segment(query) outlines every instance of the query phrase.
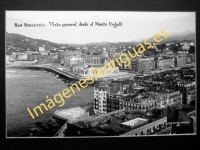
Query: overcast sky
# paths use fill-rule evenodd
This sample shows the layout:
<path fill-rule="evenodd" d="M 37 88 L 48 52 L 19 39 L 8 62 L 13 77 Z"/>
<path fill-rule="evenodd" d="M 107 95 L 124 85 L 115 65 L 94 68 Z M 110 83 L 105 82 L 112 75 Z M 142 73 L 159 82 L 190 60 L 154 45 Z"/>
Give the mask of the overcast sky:
<path fill-rule="evenodd" d="M 6 11 L 6 31 L 9 33 L 15 33 L 27 36 L 28 37 L 47 40 L 58 43 L 67 43 L 82 44 L 94 42 L 122 42 L 139 41 L 152 37 L 154 33 L 159 32 L 164 28 L 169 33 L 169 37 L 172 34 L 184 32 L 195 32 L 195 12 L 145 12 L 123 11 Z M 68 24 L 77 22 L 77 24 L 86 22 L 89 24 L 92 22 L 106 23 L 113 22 L 113 23 L 118 22 L 116 23 L 122 22 L 122 26 L 114 28 L 113 26 L 89 26 L 83 27 L 79 26 L 73 27 L 32 27 L 15 27 L 15 23 L 22 24 L 26 23 L 31 24 L 41 24 L 49 25 L 49 22 L 52 22 L 62 24 Z"/>

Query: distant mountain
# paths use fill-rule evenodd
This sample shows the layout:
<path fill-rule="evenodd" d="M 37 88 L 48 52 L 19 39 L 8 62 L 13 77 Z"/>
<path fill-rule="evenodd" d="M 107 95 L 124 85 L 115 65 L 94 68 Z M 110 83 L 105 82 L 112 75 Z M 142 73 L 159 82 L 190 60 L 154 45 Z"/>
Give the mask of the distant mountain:
<path fill-rule="evenodd" d="M 84 45 L 98 45 L 96 46 L 101 45 L 113 44 L 115 43 L 110 42 L 95 42 L 97 43 L 91 42 L 93 43 L 81 44 Z"/>
<path fill-rule="evenodd" d="M 126 47 L 130 46 L 134 46 L 139 42 L 134 42 L 136 41 L 132 42 L 106 42 L 92 43 L 82 44 L 88 47 L 94 47 L 92 46 L 97 47 L 103 47 L 101 48 L 105 47 L 109 48 L 113 48 L 116 47 L 114 48 L 118 47 L 117 48 L 125 46 Z"/>
<path fill-rule="evenodd" d="M 193 41 L 194 43 L 196 36 L 196 34 L 194 33 L 185 32 L 181 33 L 177 33 L 169 35 L 167 38 L 164 38 L 164 36 L 159 37 L 163 39 L 162 41 L 163 43 L 171 41 L 177 41 L 181 40 L 182 42 L 182 40 Z M 106 42 L 92 43 L 88 43 L 83 45 L 89 45 L 104 46 L 112 46 L 117 44 L 119 46 L 131 46 L 141 43 L 143 43 L 143 41 L 132 41 L 128 42 L 118 42 L 114 43 L 110 42 Z M 149 38 L 148 41 L 151 42 L 155 42 L 153 38 L 153 36 Z"/>
<path fill-rule="evenodd" d="M 164 35 L 159 38 L 160 40 L 162 37 L 162 42 L 177 41 L 182 40 L 180 41 L 184 40 L 191 41 L 195 41 L 196 34 L 195 33 L 183 34 L 185 33 L 181 33 L 177 34 L 174 34 L 170 35 L 166 38 L 164 38 Z M 150 42 L 155 42 L 153 38 L 153 36 L 147 40 Z M 141 41 L 142 43 L 144 42 L 142 41 Z"/>
<path fill-rule="evenodd" d="M 59 44 L 55 43 L 45 40 L 39 39 L 35 39 L 28 37 L 18 34 L 10 33 L 6 32 L 5 38 L 6 40 L 6 46 L 7 48 L 10 47 L 22 49 L 26 50 L 27 49 L 38 50 L 41 46 L 45 45 L 46 48 L 55 47 L 59 47 Z"/>
<path fill-rule="evenodd" d="M 19 49 L 23 51 L 24 50 L 30 49 L 31 50 L 38 50 L 41 46 L 45 45 L 46 49 L 53 47 L 56 47 L 69 46 L 69 44 L 60 44 L 56 43 L 41 39 L 36 39 L 28 37 L 18 34 L 10 33 L 6 32 L 6 37 L 5 35 L 6 43 L 6 51 L 8 51 L 12 52 L 13 51 L 9 49 L 15 49 L 13 50 Z M 100 49 L 104 47 L 109 48 L 117 47 L 118 50 L 120 50 L 124 48 L 124 46 L 127 47 L 132 46 L 130 47 L 134 47 L 137 45 L 135 44 L 143 43 L 143 41 L 133 41 L 129 42 L 115 42 L 117 43 L 111 42 L 102 42 L 94 43 L 80 44 L 76 44 L 74 45 L 86 46 L 90 49 L 91 49 L 95 50 L 100 48 Z M 180 40 L 195 41 L 195 33 L 188 32 L 184 32 L 182 33 L 178 33 L 169 35 L 169 37 L 165 39 L 164 36 L 161 36 L 162 40 L 163 38 L 162 43 L 164 43 L 170 41 L 178 41 Z M 150 42 L 155 42 L 152 36 L 147 40 Z"/>
<path fill-rule="evenodd" d="M 132 42 L 128 42 L 131 43 L 138 43 L 138 41 L 130 41 Z"/>
<path fill-rule="evenodd" d="M 196 34 L 195 33 L 191 33 L 184 37 L 186 40 L 195 40 L 196 38 Z"/>

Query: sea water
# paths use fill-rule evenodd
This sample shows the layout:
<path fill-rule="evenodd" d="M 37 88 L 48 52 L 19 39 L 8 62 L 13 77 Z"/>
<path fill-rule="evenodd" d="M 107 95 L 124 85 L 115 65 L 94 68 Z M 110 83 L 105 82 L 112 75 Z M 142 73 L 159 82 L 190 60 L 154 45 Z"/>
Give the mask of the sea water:
<path fill-rule="evenodd" d="M 42 114 L 38 111 L 39 116 L 34 119 L 32 119 L 26 108 L 32 109 L 42 103 L 46 104 L 46 94 L 53 100 L 53 96 L 58 93 L 61 92 L 64 88 L 68 88 L 67 84 L 64 83 L 61 79 L 55 78 L 54 74 L 40 70 L 18 69 L 10 68 L 6 68 L 6 119 L 7 137 L 14 137 L 29 136 L 29 128 L 35 127 L 35 122 L 40 121 L 44 122 L 48 121 L 49 117 L 51 117 L 56 110 L 62 110 L 60 109 L 70 108 L 92 102 L 93 92 L 93 87 L 88 87 L 84 89 L 80 88 L 80 91 L 75 90 L 76 93 L 69 98 L 65 100 L 65 105 L 60 107 L 56 102 L 55 106 L 47 111 L 44 108 L 43 111 L 45 113 Z"/>

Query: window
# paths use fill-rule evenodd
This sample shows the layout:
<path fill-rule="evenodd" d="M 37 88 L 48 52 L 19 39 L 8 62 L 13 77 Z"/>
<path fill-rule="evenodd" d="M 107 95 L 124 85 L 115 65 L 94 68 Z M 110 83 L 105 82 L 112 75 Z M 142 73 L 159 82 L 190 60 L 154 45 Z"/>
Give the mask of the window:
<path fill-rule="evenodd" d="M 77 134 L 80 135 L 81 135 L 81 133 L 78 129 Z"/>
<path fill-rule="evenodd" d="M 153 133 L 155 131 L 155 127 L 153 127 Z"/>

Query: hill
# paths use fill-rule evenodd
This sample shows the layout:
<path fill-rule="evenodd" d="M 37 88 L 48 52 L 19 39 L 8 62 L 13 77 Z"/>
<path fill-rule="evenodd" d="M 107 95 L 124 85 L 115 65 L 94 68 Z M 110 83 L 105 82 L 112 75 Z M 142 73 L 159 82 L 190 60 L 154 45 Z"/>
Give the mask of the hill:
<path fill-rule="evenodd" d="M 193 41 L 194 43 L 195 39 L 195 35 L 196 37 L 195 33 L 191 33 L 187 34 L 176 34 L 172 35 L 174 34 L 168 36 L 167 38 L 164 38 L 164 36 L 162 36 L 159 38 L 157 39 L 163 39 L 162 42 L 163 43 L 167 42 L 171 41 L 169 42 L 177 41 L 181 40 L 181 41 L 185 40 L 189 41 Z M 147 40 L 150 42 L 155 42 L 153 38 L 153 36 Z M 143 42 L 142 40 L 141 42 Z"/>
<path fill-rule="evenodd" d="M 46 48 L 57 47 L 59 47 L 59 44 L 44 40 L 40 39 L 35 39 L 28 37 L 18 34 L 10 33 L 6 32 L 5 38 L 6 44 L 6 51 L 10 51 L 8 50 L 11 49 L 16 50 L 17 49 L 21 51 L 29 49 L 31 50 L 35 50 L 35 51 L 39 49 L 39 47 L 44 46 L 44 44 Z"/>

